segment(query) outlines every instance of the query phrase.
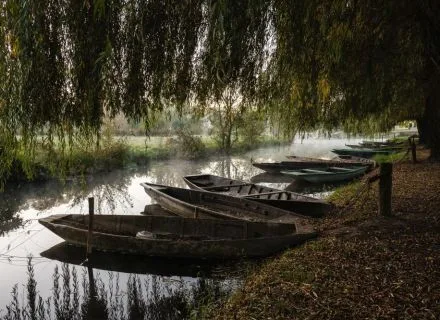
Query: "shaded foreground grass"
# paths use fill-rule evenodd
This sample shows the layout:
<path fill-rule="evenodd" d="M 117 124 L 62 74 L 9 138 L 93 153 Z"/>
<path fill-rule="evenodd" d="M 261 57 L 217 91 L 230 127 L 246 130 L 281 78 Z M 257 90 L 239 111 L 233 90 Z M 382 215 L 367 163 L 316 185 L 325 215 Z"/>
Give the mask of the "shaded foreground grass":
<path fill-rule="evenodd" d="M 324 219 L 316 222 L 315 227 L 322 232 L 318 240 L 288 251 L 267 263 L 248 277 L 243 287 L 219 308 L 214 306 L 205 318 L 213 319 L 328 319 L 438 319 L 440 315 L 440 217 L 440 163 L 431 163 L 425 160 L 417 165 L 407 162 L 395 164 L 393 179 L 393 218 L 378 217 L 376 194 L 377 184 L 358 194 L 359 188 L 355 186 L 347 187 L 337 193 L 332 199 L 337 208 Z M 347 201 L 356 195 L 360 196 L 355 203 Z"/>

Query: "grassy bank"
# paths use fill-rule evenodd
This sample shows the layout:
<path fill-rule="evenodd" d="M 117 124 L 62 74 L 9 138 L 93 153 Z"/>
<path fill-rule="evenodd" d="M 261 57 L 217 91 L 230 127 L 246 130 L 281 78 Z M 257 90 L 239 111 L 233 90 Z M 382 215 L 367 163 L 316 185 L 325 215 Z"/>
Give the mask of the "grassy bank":
<path fill-rule="evenodd" d="M 19 153 L 12 163 L 11 174 L 8 179 L 11 182 L 34 180 L 45 180 L 56 177 L 63 178 L 108 171 L 132 165 L 143 165 L 151 161 L 175 158 L 186 159 L 199 159 L 224 153 L 210 136 L 176 136 L 174 137 L 114 137 L 103 140 L 98 147 L 89 143 L 78 144 L 73 148 L 62 152 L 58 150 L 46 150 L 42 147 L 36 151 L 36 157 L 30 160 L 26 159 Z M 228 154 L 237 154 L 255 148 L 290 143 L 287 141 L 267 136 L 261 138 L 257 144 L 250 145 L 244 141 L 237 141 Z"/>
<path fill-rule="evenodd" d="M 197 159 L 217 155 L 224 155 L 225 151 L 220 148 L 210 136 L 200 136 L 195 138 L 181 137 L 153 137 L 149 139 L 134 137 L 127 140 L 129 147 L 128 154 L 129 162 L 141 164 L 146 161 L 155 160 L 160 160 L 173 158 L 188 159 Z M 230 155 L 238 154 L 256 148 L 265 147 L 283 144 L 289 144 L 291 141 L 270 136 L 265 136 L 260 139 L 258 143 L 250 145 L 245 141 L 239 141 L 234 144 L 229 152 Z"/>
<path fill-rule="evenodd" d="M 378 215 L 377 196 L 377 182 L 368 187 L 357 184 L 341 188 L 330 199 L 337 207 L 323 219 L 313 222 L 320 233 L 318 240 L 290 250 L 268 261 L 246 279 L 244 286 L 225 303 L 207 308 L 205 319 L 407 319 L 437 319 L 440 314 L 440 233 L 440 164 L 426 161 L 427 152 L 418 156 L 425 158 L 421 163 L 413 164 L 406 161 L 394 164 L 393 185 L 393 217 L 385 218 Z"/>

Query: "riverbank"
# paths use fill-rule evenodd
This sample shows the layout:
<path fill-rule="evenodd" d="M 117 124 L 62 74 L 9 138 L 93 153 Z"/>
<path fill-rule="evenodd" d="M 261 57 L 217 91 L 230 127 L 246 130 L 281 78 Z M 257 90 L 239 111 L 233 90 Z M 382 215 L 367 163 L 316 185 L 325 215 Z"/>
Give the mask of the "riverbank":
<path fill-rule="evenodd" d="M 440 314 L 440 216 L 440 163 L 432 163 L 427 160 L 428 150 L 418 152 L 420 163 L 414 164 L 407 161 L 394 164 L 393 185 L 393 216 L 389 218 L 379 216 L 377 205 L 377 181 L 368 188 L 359 189 L 359 185 L 354 185 L 338 190 L 330 200 L 336 205 L 335 210 L 323 219 L 315 222 L 315 226 L 321 234 L 320 238 L 303 246 L 289 250 L 277 257 L 270 259 L 257 270 L 248 276 L 243 287 L 222 305 L 212 305 L 206 309 L 205 319 L 377 319 L 437 319 Z"/>
<path fill-rule="evenodd" d="M 37 149 L 35 159 L 25 159 L 18 154 L 12 163 L 10 176 L 6 179 L 8 183 L 26 182 L 34 180 L 43 181 L 58 178 L 62 179 L 105 172 L 140 165 L 144 165 L 150 162 L 171 159 L 202 159 L 226 153 L 209 136 L 201 137 L 179 137 L 112 137 L 102 141 L 99 147 L 82 144 L 78 144 L 71 150 L 62 152 L 57 150 L 48 151 L 43 149 Z M 252 149 L 277 145 L 288 145 L 291 141 L 271 136 L 262 136 L 258 143 L 250 144 L 246 141 L 237 141 L 229 151 L 230 155 L 238 154 Z"/>

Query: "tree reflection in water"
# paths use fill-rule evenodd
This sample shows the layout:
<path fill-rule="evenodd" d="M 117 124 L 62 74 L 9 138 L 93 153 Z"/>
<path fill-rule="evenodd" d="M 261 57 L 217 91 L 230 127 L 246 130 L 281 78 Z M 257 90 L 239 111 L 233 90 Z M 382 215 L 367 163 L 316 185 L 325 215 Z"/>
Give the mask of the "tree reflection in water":
<path fill-rule="evenodd" d="M 201 173 L 208 173 L 238 179 L 248 180 L 259 171 L 248 160 L 241 158 L 221 157 L 213 161 L 203 161 L 199 162 L 179 160 L 173 160 L 155 164 L 154 166 L 127 170 L 116 170 L 109 173 L 103 173 L 90 176 L 77 178 L 64 182 L 54 180 L 42 182 L 26 183 L 22 185 L 8 186 L 7 190 L 0 194 L 0 236 L 24 225 L 25 221 L 20 217 L 20 212 L 31 210 L 40 212 L 64 205 L 68 205 L 78 211 L 87 212 L 87 208 L 82 208 L 86 203 L 87 197 L 95 197 L 96 214 L 105 213 L 110 214 L 123 211 L 130 211 L 133 204 L 133 195 L 128 190 L 136 179 L 143 177 L 149 182 L 181 187 L 186 187 L 182 176 Z M 148 196 L 142 190 L 141 197 L 145 197 L 147 205 Z"/>
<path fill-rule="evenodd" d="M 6 307 L 6 311 L 1 319 L 7 320 L 50 319 L 63 320 L 71 319 L 75 320 L 86 319 L 134 319 L 181 319 L 196 318 L 206 304 L 226 298 L 238 286 L 238 282 L 234 283 L 226 283 L 212 279 L 199 278 L 190 287 L 185 287 L 182 281 L 177 281 L 168 286 L 160 284 L 156 276 L 145 278 L 143 283 L 138 275 L 130 274 L 126 284 L 126 291 L 120 289 L 119 273 L 109 273 L 107 286 L 98 274 L 94 274 L 93 268 L 84 268 L 80 280 L 77 273 L 77 268 L 71 267 L 66 263 L 62 264 L 61 271 L 56 266 L 53 275 L 52 296 L 44 300 L 38 293 L 38 288 L 35 280 L 31 257 L 28 262 L 28 279 L 26 287 L 25 297 L 20 297 L 17 284 L 12 288 L 12 300 Z"/>
<path fill-rule="evenodd" d="M 202 168 L 202 172 L 225 177 L 240 180 L 249 180 L 252 176 L 257 174 L 260 170 L 252 166 L 252 161 L 241 158 L 232 158 L 228 156 L 225 156 L 215 161 L 211 161 L 204 167 Z"/>
<path fill-rule="evenodd" d="M 57 206 L 68 204 L 71 207 L 79 206 L 80 210 L 87 197 L 95 197 L 95 206 L 98 213 L 114 213 L 116 208 L 126 208 L 132 206 L 132 200 L 128 190 L 133 174 L 127 174 L 127 170 L 117 170 L 110 173 L 102 174 L 74 179 L 70 181 L 62 182 L 55 180 L 40 182 L 26 183 L 22 185 L 9 186 L 4 192 L 0 192 L 0 236 L 24 225 L 26 221 L 21 218 L 20 212 L 32 209 L 36 211 L 41 212 Z M 145 172 L 149 169 L 145 168 L 137 172 Z"/>

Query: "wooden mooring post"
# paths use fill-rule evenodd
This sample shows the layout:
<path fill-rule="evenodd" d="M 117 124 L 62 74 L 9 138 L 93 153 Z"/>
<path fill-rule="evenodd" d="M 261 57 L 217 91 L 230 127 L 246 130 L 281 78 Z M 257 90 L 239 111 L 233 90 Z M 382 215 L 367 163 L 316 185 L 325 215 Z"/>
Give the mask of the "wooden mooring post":
<path fill-rule="evenodd" d="M 379 169 L 379 177 L 380 175 L 379 183 L 379 214 L 385 216 L 391 216 L 392 212 L 392 205 L 391 201 L 392 197 L 392 167 L 393 167 L 392 163 L 381 163 Z"/>
<path fill-rule="evenodd" d="M 93 228 L 94 208 L 94 199 L 93 197 L 89 197 L 88 199 L 89 213 L 89 224 L 88 228 L 87 247 L 87 258 L 92 252 L 92 244 Z"/>

